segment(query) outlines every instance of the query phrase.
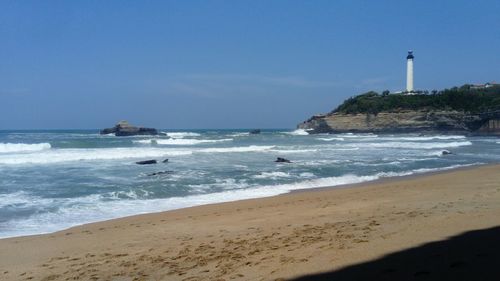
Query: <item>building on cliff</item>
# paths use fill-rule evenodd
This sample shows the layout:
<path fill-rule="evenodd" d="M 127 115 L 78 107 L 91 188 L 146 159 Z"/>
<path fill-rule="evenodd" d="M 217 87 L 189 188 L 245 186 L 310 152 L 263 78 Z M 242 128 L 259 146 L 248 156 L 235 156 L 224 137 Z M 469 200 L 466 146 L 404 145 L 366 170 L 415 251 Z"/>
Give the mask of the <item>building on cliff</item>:
<path fill-rule="evenodd" d="M 469 87 L 472 89 L 487 89 L 492 87 L 496 87 L 500 86 L 500 84 L 498 84 L 494 82 L 487 82 L 489 83 L 481 84 L 473 84 Z"/>

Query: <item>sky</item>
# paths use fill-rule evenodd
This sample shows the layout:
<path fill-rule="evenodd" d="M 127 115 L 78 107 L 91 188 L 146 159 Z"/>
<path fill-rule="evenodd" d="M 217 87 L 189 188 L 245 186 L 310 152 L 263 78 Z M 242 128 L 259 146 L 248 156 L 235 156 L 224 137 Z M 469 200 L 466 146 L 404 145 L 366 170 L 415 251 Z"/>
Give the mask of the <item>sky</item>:
<path fill-rule="evenodd" d="M 368 91 L 399 91 L 405 88 L 407 50 L 414 50 L 415 88 L 422 90 L 443 89 L 467 83 L 500 82 L 500 1 L 470 1 L 458 0 L 412 1 L 304 0 L 150 1 L 45 1 L 1 0 L 0 5 L 0 129 L 89 129 L 110 127 L 120 120 L 143 126 L 169 129 L 238 128 L 292 128 L 312 115 L 331 111 L 346 98 Z"/>

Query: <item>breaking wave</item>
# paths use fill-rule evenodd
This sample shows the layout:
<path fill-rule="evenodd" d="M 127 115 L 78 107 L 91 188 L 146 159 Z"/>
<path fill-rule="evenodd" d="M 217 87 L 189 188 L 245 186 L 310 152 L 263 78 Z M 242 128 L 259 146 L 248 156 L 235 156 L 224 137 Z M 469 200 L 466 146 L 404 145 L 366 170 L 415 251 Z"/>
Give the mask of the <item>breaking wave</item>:
<path fill-rule="evenodd" d="M 15 219 L 0 224 L 7 230 L 0 233 L 1 238 L 23 235 L 46 233 L 60 230 L 82 224 L 133 215 L 177 209 L 201 205 L 272 196 L 287 193 L 294 190 L 324 187 L 332 187 L 349 184 L 353 184 L 371 181 L 383 178 L 404 176 L 428 172 L 439 171 L 481 164 L 481 162 L 463 165 L 455 165 L 439 168 L 425 168 L 400 172 L 383 172 L 361 176 L 353 174 L 347 174 L 340 176 L 304 180 L 287 184 L 252 186 L 242 183 L 241 188 L 223 191 L 215 193 L 194 195 L 183 197 L 160 198 L 154 199 L 139 199 L 144 197 L 143 191 L 137 190 L 128 191 L 123 194 L 112 193 L 105 195 L 92 195 L 75 198 L 43 198 L 22 192 L 18 192 L 7 195 L 0 195 L 0 202 L 5 205 L 16 204 L 36 204 L 38 208 L 54 209 L 56 205 L 58 210 L 51 212 L 37 213 L 25 219 Z M 273 172 L 275 173 L 260 174 L 264 176 L 285 176 L 287 173 Z M 221 183 L 234 185 L 234 181 L 221 181 Z M 120 200 L 122 196 L 125 196 L 131 200 Z M 311 176 L 304 173 L 304 177 Z"/>
<path fill-rule="evenodd" d="M 273 149 L 272 152 L 281 153 L 291 154 L 296 153 L 312 153 L 320 151 L 317 149 Z"/>
<path fill-rule="evenodd" d="M 14 143 L 0 143 L 0 153 L 8 153 L 29 152 L 40 151 L 44 150 L 51 149 L 51 147 L 50 143 L 38 143 L 34 144 Z"/>
<path fill-rule="evenodd" d="M 229 136 L 234 137 L 241 137 L 248 136 L 251 134 L 248 132 L 241 132 L 239 133 L 235 133 L 229 134 Z"/>
<path fill-rule="evenodd" d="M 330 138 L 317 138 L 318 140 L 327 141 L 344 141 L 345 139 L 341 137 L 332 137 Z"/>
<path fill-rule="evenodd" d="M 367 143 L 351 144 L 348 146 L 354 146 L 358 147 L 361 146 L 365 147 L 384 148 L 398 148 L 419 149 L 426 149 L 445 148 L 465 146 L 473 145 L 470 141 L 450 142 L 431 142 L 427 143 L 415 142 L 395 142 L 391 141 L 389 142 L 371 143 Z"/>
<path fill-rule="evenodd" d="M 271 179 L 284 178 L 288 178 L 293 176 L 288 173 L 282 172 L 276 171 L 278 172 L 263 172 L 257 175 L 254 175 L 253 178 L 260 179 Z"/>
<path fill-rule="evenodd" d="M 172 138 L 178 139 L 179 138 L 192 137 L 196 137 L 201 136 L 201 134 L 192 132 L 162 132 L 164 133 L 168 136 Z"/>
<path fill-rule="evenodd" d="M 194 153 L 223 153 L 246 152 L 265 152 L 275 147 L 273 146 L 266 146 L 250 145 L 252 146 L 234 147 L 208 148 L 190 149 L 181 149 L 154 147 L 115 148 L 78 149 L 54 149 L 32 153 L 12 154 L 7 154 L 0 158 L 0 164 L 48 164 L 64 162 L 79 161 L 111 160 L 126 159 L 153 158 L 160 158 L 172 156 L 179 156 L 190 155 Z"/>
<path fill-rule="evenodd" d="M 299 129 L 295 130 L 291 132 L 285 132 L 286 134 L 293 135 L 309 135 L 309 134 L 306 130 L 302 129 Z"/>
<path fill-rule="evenodd" d="M 267 151 L 275 147 L 276 146 L 268 146 L 250 145 L 252 146 L 238 147 L 217 148 L 209 148 L 197 150 L 197 152 L 212 153 L 218 153 L 239 152 L 260 152 Z"/>
<path fill-rule="evenodd" d="M 133 141 L 134 143 L 149 144 L 170 145 L 194 145 L 208 143 L 212 143 L 225 142 L 232 141 L 234 140 L 230 138 L 226 139 L 216 139 L 212 140 L 198 139 L 192 139 L 176 138 L 178 139 L 172 138 L 174 139 L 155 139 L 139 140 Z"/>
<path fill-rule="evenodd" d="M 179 156 L 192 154 L 192 151 L 184 150 L 176 150 L 156 148 L 109 148 L 105 149 L 55 149 L 37 152 L 36 153 L 18 154 L 8 155 L 0 158 L 0 164 L 47 164 L 64 162 L 79 161 L 106 160 L 129 159 L 151 157 Z"/>
<path fill-rule="evenodd" d="M 448 136 L 428 136 L 400 137 L 380 137 L 380 140 L 387 140 L 406 141 L 419 141 L 440 140 L 449 140 L 466 139 L 466 137 L 461 135 L 450 135 Z"/>

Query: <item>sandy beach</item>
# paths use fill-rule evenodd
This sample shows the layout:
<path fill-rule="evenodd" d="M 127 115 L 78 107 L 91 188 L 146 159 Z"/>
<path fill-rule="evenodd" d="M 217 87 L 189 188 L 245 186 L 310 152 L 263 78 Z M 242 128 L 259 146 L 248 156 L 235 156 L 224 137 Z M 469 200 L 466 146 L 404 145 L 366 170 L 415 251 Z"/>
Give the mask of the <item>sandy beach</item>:
<path fill-rule="evenodd" d="M 160 213 L 141 215 L 85 225 L 50 234 L 0 240 L 0 280 L 288 280 L 311 274 L 325 274 L 305 277 L 298 280 L 329 280 L 338 275 L 337 280 L 356 280 L 348 274 L 370 274 L 372 280 L 437 280 L 454 276 L 464 277 L 468 274 L 483 274 L 482 281 L 494 275 L 495 266 L 489 267 L 490 271 L 475 272 L 482 265 L 498 261 L 498 242 L 486 234 L 495 232 L 500 224 L 500 165 L 488 165 L 414 177 L 399 178 L 341 188 L 323 189 L 292 193 L 273 197 L 202 206 Z M 447 245 L 455 245 L 453 241 L 459 241 L 457 249 Z M 463 242 L 467 237 L 481 237 Z M 482 231 L 466 235 L 467 231 Z"/>

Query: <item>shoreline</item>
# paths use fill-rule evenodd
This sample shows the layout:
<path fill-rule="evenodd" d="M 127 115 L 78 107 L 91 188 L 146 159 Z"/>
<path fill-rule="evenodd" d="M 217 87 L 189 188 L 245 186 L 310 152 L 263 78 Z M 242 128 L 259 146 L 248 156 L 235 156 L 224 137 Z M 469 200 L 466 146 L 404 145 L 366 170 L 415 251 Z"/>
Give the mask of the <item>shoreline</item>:
<path fill-rule="evenodd" d="M 119 217 L 79 224 L 51 232 L 14 236 L 4 237 L 0 237 L 0 241 L 6 239 L 26 237 L 48 235 L 68 230 L 77 227 L 81 227 L 86 225 L 112 221 L 115 220 L 125 219 L 131 217 L 155 214 L 177 211 L 205 206 L 215 205 L 250 200 L 256 200 L 286 195 L 292 193 L 311 192 L 336 189 L 354 188 L 366 185 L 389 182 L 395 180 L 401 180 L 449 172 L 450 171 L 457 171 L 465 169 L 472 169 L 479 167 L 493 165 L 500 165 L 500 163 L 471 163 L 473 164 L 468 164 L 458 167 L 452 167 L 436 168 L 437 170 L 422 172 L 421 173 L 412 171 L 412 174 L 406 175 L 399 175 L 387 177 L 381 177 L 377 179 L 353 183 L 342 184 L 330 186 L 322 186 L 307 188 L 302 188 L 290 190 L 286 192 L 274 195 L 260 197 L 239 199 L 228 201 L 210 203 L 185 207 L 174 209 L 137 214 L 127 215 Z"/>
<path fill-rule="evenodd" d="M 401 177 L 387 178 L 340 187 L 307 189 L 269 197 L 205 205 L 155 213 L 137 215 L 82 225 L 53 233 L 0 239 L 0 280 L 63 280 L 67 278 L 125 280 L 259 280 L 287 279 L 309 274 L 333 270 L 379 258 L 388 254 L 432 241 L 438 241 L 471 230 L 482 229 L 500 225 L 500 184 L 499 164 L 482 165 Z"/>
<path fill-rule="evenodd" d="M 461 171 L 466 170 L 473 169 L 486 166 L 493 166 L 500 165 L 500 163 L 482 163 L 478 164 L 472 164 L 464 166 L 451 168 L 447 168 L 439 170 L 430 171 L 419 173 L 415 173 L 407 175 L 401 175 L 389 177 L 383 177 L 370 181 L 332 186 L 320 187 L 291 190 L 289 193 L 292 193 L 298 192 L 319 191 L 334 189 L 339 188 L 354 188 L 363 186 L 367 185 L 383 183 L 389 183 L 392 181 L 399 180 L 412 179 L 445 173 L 455 171 Z M 274 196 L 279 196 L 284 195 L 288 193 L 276 195 Z M 258 197 L 253 199 L 259 199 Z M 248 200 L 253 200 L 251 199 L 245 199 Z"/>

